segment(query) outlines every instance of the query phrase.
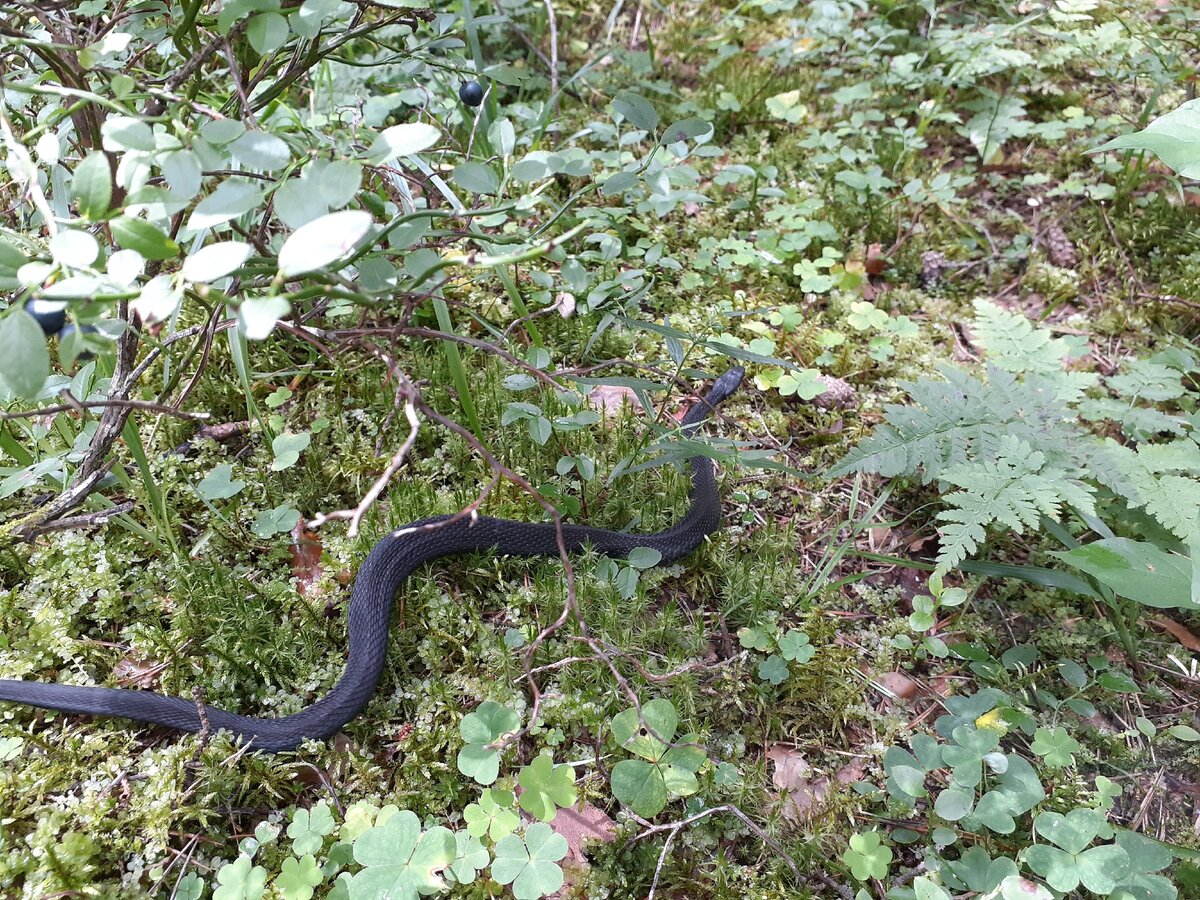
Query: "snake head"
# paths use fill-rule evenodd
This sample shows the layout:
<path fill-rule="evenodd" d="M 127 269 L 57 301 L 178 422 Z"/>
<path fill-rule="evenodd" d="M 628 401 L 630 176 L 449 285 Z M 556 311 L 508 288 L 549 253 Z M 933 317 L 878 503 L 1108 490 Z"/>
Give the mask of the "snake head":
<path fill-rule="evenodd" d="M 745 368 L 739 365 L 735 365 L 726 371 L 714 381 L 712 387 L 704 398 L 710 405 L 715 406 L 721 403 L 738 389 L 745 375 Z"/>

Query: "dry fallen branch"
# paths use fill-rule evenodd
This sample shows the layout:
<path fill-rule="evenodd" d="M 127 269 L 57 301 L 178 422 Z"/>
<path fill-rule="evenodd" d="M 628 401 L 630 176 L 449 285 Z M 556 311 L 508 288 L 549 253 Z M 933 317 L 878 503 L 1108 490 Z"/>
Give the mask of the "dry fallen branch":
<path fill-rule="evenodd" d="M 675 839 L 684 828 L 707 817 L 720 813 L 728 813 L 737 817 L 760 839 L 778 853 L 788 866 L 798 881 L 802 880 L 800 871 L 795 861 L 787 852 L 781 844 L 754 822 L 736 806 L 730 804 L 712 808 L 684 819 L 669 823 L 649 827 L 634 837 L 634 842 L 664 832 L 668 834 L 656 866 L 651 888 L 646 899 L 651 900 L 655 897 L 662 871 Z"/>

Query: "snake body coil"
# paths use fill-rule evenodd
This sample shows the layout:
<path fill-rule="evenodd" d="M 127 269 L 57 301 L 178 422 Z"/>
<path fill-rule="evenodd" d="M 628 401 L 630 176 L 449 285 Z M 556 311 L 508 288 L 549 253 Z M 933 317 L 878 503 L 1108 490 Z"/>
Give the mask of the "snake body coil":
<path fill-rule="evenodd" d="M 328 694 L 296 714 L 274 719 L 242 716 L 212 708 L 204 709 L 212 730 L 225 729 L 257 748 L 273 751 L 290 750 L 306 739 L 327 739 L 363 710 L 376 688 L 385 663 L 391 607 L 399 585 L 420 566 L 435 558 L 490 549 L 512 556 L 559 556 L 558 538 L 555 526 L 484 517 L 462 519 L 437 528 L 421 528 L 451 518 L 439 516 L 417 521 L 382 539 L 367 556 L 354 582 L 349 603 L 349 650 L 343 675 Z M 0 679 L 0 700 L 78 714 L 129 718 L 192 733 L 203 727 L 195 701 L 145 691 L 67 685 Z M 652 534 L 632 534 L 579 525 L 562 525 L 565 548 L 575 552 L 587 546 L 610 557 L 624 557 L 637 546 L 657 549 L 666 564 L 689 554 L 719 525 L 721 511 L 712 463 L 706 457 L 691 457 L 691 505 L 685 516 L 674 527 Z M 736 366 L 719 377 L 700 403 L 691 408 L 681 423 L 690 431 L 738 387 L 745 371 Z"/>

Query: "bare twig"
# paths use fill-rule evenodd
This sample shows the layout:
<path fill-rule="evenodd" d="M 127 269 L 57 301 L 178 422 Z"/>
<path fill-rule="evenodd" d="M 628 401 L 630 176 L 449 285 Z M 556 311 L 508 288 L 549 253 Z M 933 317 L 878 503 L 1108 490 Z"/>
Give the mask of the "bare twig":
<path fill-rule="evenodd" d="M 678 821 L 650 827 L 633 838 L 634 842 L 660 833 L 669 832 L 659 857 L 650 891 L 647 896 L 647 900 L 651 900 L 655 897 L 662 870 L 675 839 L 684 828 L 694 823 L 717 813 L 728 813 L 737 817 L 757 836 L 765 843 L 777 852 L 790 868 L 797 880 L 801 880 L 801 873 L 795 861 L 779 843 L 737 807 L 731 804 L 712 808 Z"/>
<path fill-rule="evenodd" d="M 314 529 L 331 520 L 338 519 L 349 519 L 348 537 L 357 537 L 363 517 L 375 502 L 393 477 L 403 464 L 416 440 L 419 429 L 419 424 L 413 404 L 410 399 L 404 406 L 405 415 L 410 425 L 410 432 L 405 440 L 393 456 L 385 470 L 373 484 L 356 507 L 352 510 L 342 510 L 318 516 L 309 522 L 309 527 Z"/>
<path fill-rule="evenodd" d="M 188 420 L 204 420 L 210 418 L 208 413 L 190 413 L 148 401 L 119 399 L 113 400 L 81 401 L 71 396 L 67 403 L 35 409 L 0 413 L 0 420 L 7 420 L 36 417 L 71 411 L 81 411 L 85 409 L 105 409 L 115 407 L 119 408 L 144 410 Z"/>

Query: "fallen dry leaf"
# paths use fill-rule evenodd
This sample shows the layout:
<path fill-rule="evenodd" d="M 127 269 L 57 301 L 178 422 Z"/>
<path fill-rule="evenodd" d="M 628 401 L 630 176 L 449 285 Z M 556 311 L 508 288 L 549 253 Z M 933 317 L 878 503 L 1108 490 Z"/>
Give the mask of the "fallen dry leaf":
<path fill-rule="evenodd" d="M 1190 650 L 1200 652 L 1200 639 L 1184 626 L 1166 616 L 1158 616 L 1150 620 L 1152 624 L 1171 634 L 1181 645 Z"/>
<path fill-rule="evenodd" d="M 587 402 L 594 408 L 599 410 L 608 417 L 616 417 L 620 415 L 623 406 L 627 404 L 635 411 L 642 408 L 634 390 L 623 386 L 597 385 L 587 394 Z"/>
<path fill-rule="evenodd" d="M 320 565 L 322 550 L 322 545 L 317 535 L 304 527 L 304 521 L 302 517 L 291 532 L 293 541 L 289 549 L 292 561 L 292 575 L 297 578 L 297 588 L 301 595 L 307 595 L 320 579 L 322 570 Z"/>
<path fill-rule="evenodd" d="M 874 243 L 869 245 L 864 265 L 866 273 L 871 276 L 876 276 L 881 275 L 886 268 L 888 263 L 887 257 L 883 254 L 882 245 L 878 243 Z"/>
<path fill-rule="evenodd" d="M 775 764 L 771 782 L 780 789 L 776 797 L 783 800 L 783 816 L 793 822 L 803 822 L 811 819 L 828 802 L 831 789 L 830 778 L 823 776 L 813 777 L 814 771 L 797 748 L 784 744 L 772 744 L 767 749 L 765 756 Z"/>
<path fill-rule="evenodd" d="M 840 768 L 835 775 L 835 781 L 839 784 L 845 786 L 851 785 L 862 780 L 865 775 L 868 761 L 864 758 L 856 758 Z"/>
<path fill-rule="evenodd" d="M 148 689 L 153 688 L 157 685 L 162 669 L 162 663 L 153 659 L 142 659 L 129 656 L 124 656 L 114 666 L 112 674 L 115 681 L 123 687 L 133 687 L 141 689 Z"/>
<path fill-rule="evenodd" d="M 918 684 L 902 673 L 897 671 L 878 674 L 874 680 L 880 685 L 901 700 L 908 700 L 916 696 L 919 690 Z"/>
<path fill-rule="evenodd" d="M 577 807 L 559 809 L 551 823 L 553 830 L 564 837 L 568 844 L 568 859 L 586 863 L 585 842 L 592 841 L 609 842 L 613 840 L 616 829 L 615 822 L 602 810 L 588 803 L 584 803 Z"/>

